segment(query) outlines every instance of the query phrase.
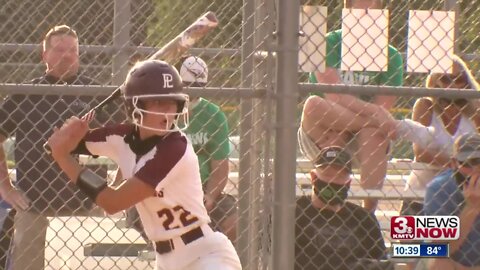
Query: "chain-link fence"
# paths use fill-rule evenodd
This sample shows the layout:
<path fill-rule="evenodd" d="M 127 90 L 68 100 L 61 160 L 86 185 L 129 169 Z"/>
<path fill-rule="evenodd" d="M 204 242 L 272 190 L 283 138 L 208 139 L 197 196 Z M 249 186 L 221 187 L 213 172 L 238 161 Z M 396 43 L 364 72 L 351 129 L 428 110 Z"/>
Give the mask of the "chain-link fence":
<path fill-rule="evenodd" d="M 122 83 L 133 61 L 147 58 L 207 11 L 214 11 L 220 24 L 188 52 L 204 59 L 209 67 L 207 88 L 189 88 L 185 91 L 193 98 L 202 97 L 191 109 L 191 126 L 187 133 L 198 155 L 206 195 L 217 194 L 209 181 L 222 183 L 222 161 L 228 160 L 228 181 L 211 215 L 215 226 L 233 239 L 244 269 L 364 269 L 369 266 L 387 270 L 390 244 L 390 217 L 401 214 L 460 214 L 450 210 L 460 195 L 429 198 L 426 188 L 434 175 L 445 170 L 453 152 L 452 140 L 463 133 L 477 131 L 477 93 L 446 88 L 477 88 L 480 21 L 480 3 L 465 0 L 386 1 L 376 9 L 345 10 L 342 1 L 208 1 L 102 1 L 19 1 L 5 0 L 1 2 L 0 71 L 0 96 L 5 97 L 0 114 L 0 132 L 6 140 L 3 145 L 8 175 L 21 193 L 2 187 L 2 195 L 17 208 L 16 214 L 5 204 L 2 238 L 2 266 L 6 263 L 15 269 L 154 269 L 155 252 L 124 214 L 107 215 L 72 187 L 41 146 L 53 130 L 71 116 L 84 114 Z M 71 26 L 78 34 L 80 68 L 76 80 L 59 81 L 44 75 L 47 57 L 40 44 L 49 28 L 63 24 Z M 117 166 L 109 159 L 80 157 L 82 163 L 92 167 L 111 182 L 115 182 Z M 125 120 L 123 104 L 119 102 L 100 113 L 91 127 Z M 466 257 L 456 256 L 456 262 L 478 264 L 468 256 L 480 253 L 479 240 L 464 248 Z M 347 195 L 348 205 L 323 207 L 331 200 L 341 200 Z M 23 202 L 19 194 L 25 194 L 30 204 L 27 211 L 19 210 Z M 436 127 L 439 134 L 411 122 L 394 120 L 411 119 L 425 126 Z M 432 207 L 439 198 L 451 206 Z M 453 52 L 466 62 L 452 61 Z M 29 85 L 33 82 L 59 85 Z M 424 197 L 432 201 L 424 207 Z M 455 15 L 442 11 L 456 10 Z M 0 178 L 6 176 L 0 167 Z M 373 215 L 362 209 L 362 203 Z M 332 162 L 339 166 L 323 166 Z M 180 60 L 175 65 L 180 69 Z"/>

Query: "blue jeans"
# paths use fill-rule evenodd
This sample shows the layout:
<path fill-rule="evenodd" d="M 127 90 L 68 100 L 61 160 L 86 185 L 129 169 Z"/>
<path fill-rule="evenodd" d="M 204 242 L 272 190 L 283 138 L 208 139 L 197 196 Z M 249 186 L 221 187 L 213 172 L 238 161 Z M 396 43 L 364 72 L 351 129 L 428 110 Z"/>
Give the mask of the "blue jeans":
<path fill-rule="evenodd" d="M 10 265 L 11 251 L 12 251 L 11 247 L 13 234 L 14 220 L 15 211 L 10 208 L 4 207 L 4 205 L 0 205 L 0 229 L 1 227 L 0 236 L 0 270 L 11 269 Z"/>

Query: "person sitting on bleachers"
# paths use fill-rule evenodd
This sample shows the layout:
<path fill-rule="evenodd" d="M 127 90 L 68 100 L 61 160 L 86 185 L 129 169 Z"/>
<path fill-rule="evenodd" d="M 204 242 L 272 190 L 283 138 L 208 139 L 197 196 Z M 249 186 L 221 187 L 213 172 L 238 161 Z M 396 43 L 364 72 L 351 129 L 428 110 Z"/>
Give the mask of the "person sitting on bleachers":
<path fill-rule="evenodd" d="M 429 260 L 429 269 L 441 270 L 454 269 L 460 270 L 471 269 L 480 269 L 480 160 L 480 135 L 477 133 L 471 133 L 459 137 L 455 142 L 453 149 L 454 151 L 450 169 L 445 171 L 433 178 L 433 179 L 427 187 L 424 203 L 424 211 L 426 215 L 455 215 L 459 217 L 460 221 L 460 237 L 458 240 L 450 241 L 450 258 L 435 259 Z"/>
<path fill-rule="evenodd" d="M 295 269 L 335 270 L 340 269 L 393 269 L 393 263 L 385 261 L 386 251 L 385 245 L 378 222 L 374 214 L 355 204 L 346 201 L 350 187 L 351 161 L 350 155 L 341 147 L 332 146 L 322 149 L 316 160 L 312 160 L 316 168 L 310 172 L 313 192 L 311 196 L 304 196 L 297 199 L 296 208 L 296 226 L 295 233 L 296 237 L 295 252 L 296 261 Z"/>

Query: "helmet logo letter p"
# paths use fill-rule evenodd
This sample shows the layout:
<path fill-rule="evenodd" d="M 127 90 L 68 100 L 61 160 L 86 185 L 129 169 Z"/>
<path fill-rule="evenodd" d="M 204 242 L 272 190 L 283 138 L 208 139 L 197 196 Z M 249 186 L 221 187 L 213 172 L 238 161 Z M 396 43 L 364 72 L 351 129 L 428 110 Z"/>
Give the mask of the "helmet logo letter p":
<path fill-rule="evenodd" d="M 172 88 L 174 87 L 173 82 L 173 76 L 170 74 L 163 74 L 163 88 Z"/>

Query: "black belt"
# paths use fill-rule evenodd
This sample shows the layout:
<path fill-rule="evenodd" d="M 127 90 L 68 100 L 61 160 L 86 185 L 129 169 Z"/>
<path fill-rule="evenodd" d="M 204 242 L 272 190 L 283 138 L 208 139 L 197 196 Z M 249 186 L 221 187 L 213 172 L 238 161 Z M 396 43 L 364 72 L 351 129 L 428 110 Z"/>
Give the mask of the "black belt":
<path fill-rule="evenodd" d="M 185 233 L 180 236 L 185 245 L 186 245 L 204 236 L 204 234 L 200 226 L 195 228 Z M 174 250 L 175 249 L 172 238 L 168 240 L 160 241 L 155 242 L 155 249 L 159 254 L 163 254 L 168 253 Z"/>

